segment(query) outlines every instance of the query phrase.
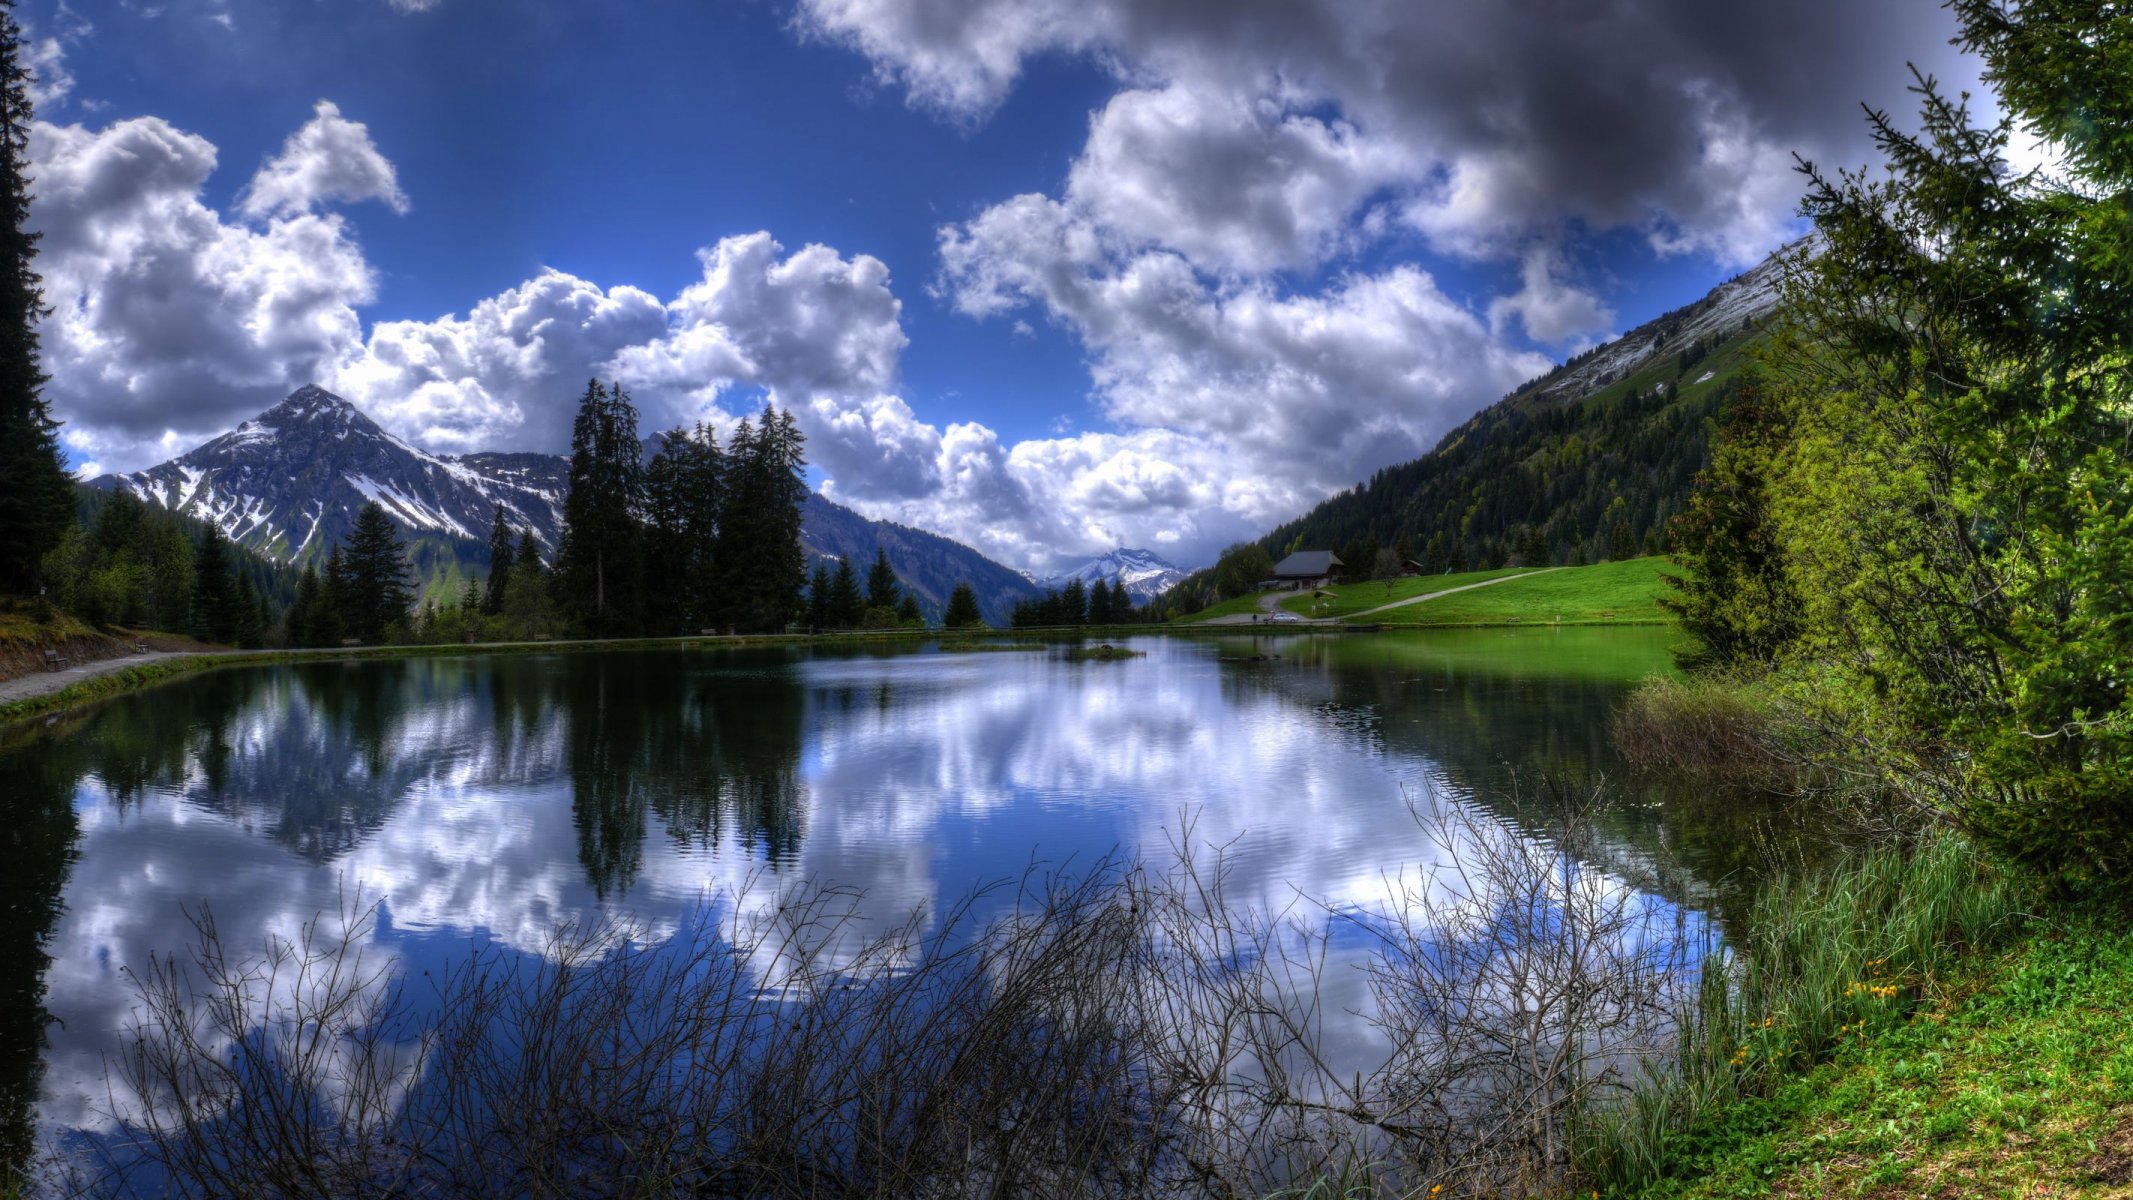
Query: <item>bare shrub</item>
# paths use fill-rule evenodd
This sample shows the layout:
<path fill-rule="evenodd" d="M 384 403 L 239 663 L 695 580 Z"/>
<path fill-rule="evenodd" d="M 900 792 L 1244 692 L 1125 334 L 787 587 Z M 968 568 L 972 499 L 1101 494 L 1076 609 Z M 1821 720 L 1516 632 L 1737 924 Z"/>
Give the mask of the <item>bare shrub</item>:
<path fill-rule="evenodd" d="M 98 1195 L 261 1196 L 1260 1196 L 1330 1178 L 1348 1190 L 1525 1194 L 1568 1178 L 1573 1115 L 1617 1098 L 1664 1047 L 1707 947 L 1698 923 L 1594 867 L 1589 824 L 1569 818 L 1543 839 L 1448 803 L 1425 815 L 1438 858 L 1386 882 L 1384 905 L 1339 909 L 1301 897 L 1282 911 L 1232 902 L 1227 858 L 1182 834 L 1167 866 L 1116 860 L 974 894 L 935 921 L 917 913 L 891 930 L 863 930 L 856 895 L 829 888 L 781 890 L 766 907 L 722 900 L 656 945 L 628 925 L 558 929 L 539 955 L 482 950 L 436 978 L 388 971 L 367 950 L 372 912 L 358 905 L 239 960 L 206 912 L 193 951 L 143 970 L 130 1048 L 112 1064 L 110 1109 L 122 1132 L 59 1164 L 58 1189 Z"/>

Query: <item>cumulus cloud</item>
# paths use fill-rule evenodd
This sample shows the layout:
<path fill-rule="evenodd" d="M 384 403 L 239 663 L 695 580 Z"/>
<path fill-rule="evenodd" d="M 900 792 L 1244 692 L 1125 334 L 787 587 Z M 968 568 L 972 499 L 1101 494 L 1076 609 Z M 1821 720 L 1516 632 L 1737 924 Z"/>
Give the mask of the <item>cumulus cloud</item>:
<path fill-rule="evenodd" d="M 1613 312 L 1592 293 L 1564 282 L 1561 255 L 1549 249 L 1537 249 L 1527 254 L 1522 269 L 1522 288 L 1516 293 L 1498 298 L 1490 304 L 1489 313 L 1492 326 L 1500 330 L 1510 319 L 1517 318 L 1529 339 L 1546 344 L 1560 344 L 1573 338 L 1595 334 L 1607 328 L 1614 318 Z"/>
<path fill-rule="evenodd" d="M 69 423 L 68 443 L 80 453 L 130 468 L 235 424 L 303 383 L 330 375 L 362 346 L 357 307 L 373 299 L 376 279 L 340 215 L 293 211 L 251 224 L 229 222 L 202 202 L 201 190 L 218 163 L 215 146 L 158 118 L 143 116 L 93 131 L 77 125 L 33 124 L 28 145 L 36 181 L 30 225 L 42 235 L 39 264 L 51 313 L 40 326 L 50 395 Z"/>
<path fill-rule="evenodd" d="M 656 297 L 627 285 L 609 288 L 552 269 L 473 306 L 464 317 L 451 313 L 434 320 L 378 322 L 361 354 L 351 355 L 333 374 L 328 386 L 362 405 L 386 427 L 432 449 L 455 452 L 506 448 L 552 450 L 567 445 L 572 402 L 588 378 L 607 375 L 607 362 L 621 351 L 662 338 L 667 327 L 664 308 Z"/>
<path fill-rule="evenodd" d="M 803 28 L 866 54 L 879 78 L 904 89 L 913 102 L 964 120 L 980 119 L 1010 91 L 1027 61 L 1044 54 L 1092 54 L 1127 85 L 1097 119 L 1077 173 L 1099 174 L 1113 144 L 1199 152 L 1148 156 L 1117 176 L 1116 214 L 1126 227 L 1152 196 L 1173 211 L 1250 207 L 1269 198 L 1250 184 L 1292 162 L 1309 192 L 1284 202 L 1302 230 L 1327 208 L 1387 186 L 1403 192 L 1402 217 L 1446 250 L 1489 255 L 1563 222 L 1644 229 L 1663 253 L 1693 249 L 1740 266 L 1772 248 L 1791 214 L 1789 154 L 1795 148 L 1848 162 L 1867 151 L 1856 104 L 1862 99 L 1901 110 L 1904 51 L 1961 83 L 1974 77 L 1945 45 L 1952 21 L 1932 6 L 1857 5 L 1831 0 L 1784 6 L 1707 5 L 1690 0 L 1639 0 L 1597 7 L 1542 0 L 1516 4 L 1234 0 L 984 0 L 799 0 Z M 1254 156 L 1240 155 L 1238 112 L 1278 113 Z M 1401 155 L 1365 154 L 1376 146 L 1401 147 Z"/>
<path fill-rule="evenodd" d="M 1248 273 L 1212 282 L 1163 236 L 1137 248 L 1108 239 L 1097 217 L 1068 201 L 1022 196 L 942 233 L 942 295 L 971 314 L 1039 307 L 1089 345 L 1096 399 L 1113 428 L 1009 444 L 984 424 L 931 424 L 900 391 L 903 305 L 881 260 L 812 244 L 788 250 L 765 231 L 728 237 L 699 252 L 701 276 L 669 299 L 550 270 L 451 315 L 377 323 L 365 337 L 358 310 L 372 299 L 374 276 L 343 217 L 317 205 L 396 192 L 388 162 L 328 106 L 254 179 L 235 220 L 206 206 L 201 191 L 217 165 L 212 144 L 152 117 L 95 129 L 40 124 L 32 143 L 41 182 L 35 210 L 53 313 L 42 330 L 54 397 L 78 456 L 116 470 L 134 469 L 180 452 L 316 380 L 352 398 L 392 431 L 434 450 L 561 449 L 585 378 L 618 378 L 637 395 L 647 431 L 701 418 L 724 430 L 765 396 L 798 416 L 828 493 L 867 512 L 942 531 L 1012 563 L 1045 570 L 1121 543 L 1154 545 L 1192 562 L 1378 467 L 1419 453 L 1481 400 L 1546 365 L 1502 346 L 1484 320 L 1445 297 L 1427 273 L 1408 265 L 1344 278 L 1317 295 L 1291 295 Z M 318 166 L 333 158 L 379 162 L 352 175 Z M 1324 126 L 1302 135 L 1331 147 L 1343 136 Z"/>
<path fill-rule="evenodd" d="M 60 102 L 72 91 L 75 81 L 65 62 L 65 52 L 61 40 L 55 36 L 26 42 L 25 65 L 30 73 L 27 83 L 28 94 L 34 109 L 45 110 Z"/>
<path fill-rule="evenodd" d="M 288 138 L 279 154 L 262 166 L 238 204 L 242 213 L 252 219 L 307 212 L 324 203 L 379 200 L 399 214 L 408 211 L 409 201 L 399 188 L 395 168 L 376 148 L 365 125 L 345 119 L 332 101 L 318 100 L 312 119 Z"/>

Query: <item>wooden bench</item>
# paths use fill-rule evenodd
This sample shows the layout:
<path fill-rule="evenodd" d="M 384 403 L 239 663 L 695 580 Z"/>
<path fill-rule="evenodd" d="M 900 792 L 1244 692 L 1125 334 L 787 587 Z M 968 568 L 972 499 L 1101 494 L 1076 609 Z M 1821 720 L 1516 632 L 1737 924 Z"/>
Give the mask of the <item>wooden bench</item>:
<path fill-rule="evenodd" d="M 143 641 L 136 641 L 133 646 L 133 651 L 137 654 L 144 655 L 150 652 L 150 647 Z"/>
<path fill-rule="evenodd" d="M 46 648 L 43 653 L 46 670 L 55 671 L 62 669 L 68 665 L 68 659 L 55 648 Z"/>

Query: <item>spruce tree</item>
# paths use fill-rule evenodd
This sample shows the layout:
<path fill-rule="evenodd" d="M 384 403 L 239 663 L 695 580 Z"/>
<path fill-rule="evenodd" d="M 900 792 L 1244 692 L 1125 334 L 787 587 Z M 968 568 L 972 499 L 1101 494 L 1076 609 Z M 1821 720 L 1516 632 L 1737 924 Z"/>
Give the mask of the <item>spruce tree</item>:
<path fill-rule="evenodd" d="M 982 624 L 983 620 L 974 591 L 967 581 L 958 583 L 952 592 L 944 616 L 944 625 L 951 629 L 973 628 Z"/>
<path fill-rule="evenodd" d="M 190 632 L 203 641 L 227 644 L 233 641 L 237 620 L 238 597 L 231 575 L 231 559 L 229 545 L 218 529 L 210 525 L 201 537 L 194 562 L 195 571 Z"/>
<path fill-rule="evenodd" d="M 841 559 L 834 573 L 831 586 L 830 617 L 832 624 L 839 628 L 855 628 L 864 620 L 865 598 L 849 559 Z"/>
<path fill-rule="evenodd" d="M 12 0 L 0 0 L 0 592 L 33 593 L 41 586 L 41 559 L 59 542 L 73 522 L 75 501 L 57 435 L 58 425 L 40 391 L 47 378 L 40 369 L 37 322 L 44 312 L 40 277 L 33 266 L 39 236 L 25 229 L 30 209 L 27 145 L 32 115 L 22 33 L 12 15 Z"/>
<path fill-rule="evenodd" d="M 414 596 L 407 579 L 407 561 L 396 529 L 380 504 L 370 501 L 359 511 L 342 560 L 346 580 L 342 608 L 348 634 L 372 643 L 382 638 L 390 625 L 407 620 Z"/>
<path fill-rule="evenodd" d="M 1087 623 L 1088 617 L 1085 586 L 1079 578 L 1069 579 L 1058 594 L 1055 623 L 1062 625 L 1081 625 Z"/>
<path fill-rule="evenodd" d="M 319 573 L 315 564 L 307 564 L 298 582 L 295 598 L 284 617 L 285 641 L 292 646 L 313 646 L 322 644 L 317 638 L 317 627 L 321 615 L 322 591 Z"/>
<path fill-rule="evenodd" d="M 808 591 L 808 622 L 811 630 L 819 631 L 831 627 L 830 611 L 832 579 L 830 569 L 826 561 L 818 561 L 814 570 Z"/>
<path fill-rule="evenodd" d="M 923 624 L 924 619 L 915 593 L 906 591 L 903 595 L 896 609 L 897 618 L 899 625 L 910 626 Z"/>
<path fill-rule="evenodd" d="M 899 602 L 898 580 L 883 548 L 877 548 L 877 558 L 868 573 L 866 607 L 895 610 Z"/>
<path fill-rule="evenodd" d="M 489 616 L 502 612 L 505 591 L 513 561 L 513 542 L 504 506 L 500 503 L 496 505 L 489 542 L 490 552 L 490 567 L 486 587 L 481 604 L 481 611 Z"/>
<path fill-rule="evenodd" d="M 636 410 L 618 384 L 608 389 L 595 380 L 590 381 L 574 422 L 569 488 L 565 503 L 562 541 L 555 566 L 557 593 L 567 609 L 587 632 L 597 637 L 626 636 L 638 632 L 641 620 L 641 511 L 643 503 L 643 473 Z"/>

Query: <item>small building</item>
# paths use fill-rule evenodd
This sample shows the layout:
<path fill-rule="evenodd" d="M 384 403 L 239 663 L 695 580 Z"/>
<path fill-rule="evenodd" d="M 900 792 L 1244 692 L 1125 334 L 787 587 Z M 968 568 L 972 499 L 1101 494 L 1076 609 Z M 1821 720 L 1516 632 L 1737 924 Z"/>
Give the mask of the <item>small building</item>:
<path fill-rule="evenodd" d="M 1293 552 L 1275 565 L 1269 585 L 1299 588 L 1309 587 L 1315 588 L 1337 580 L 1344 563 L 1331 550 Z"/>

